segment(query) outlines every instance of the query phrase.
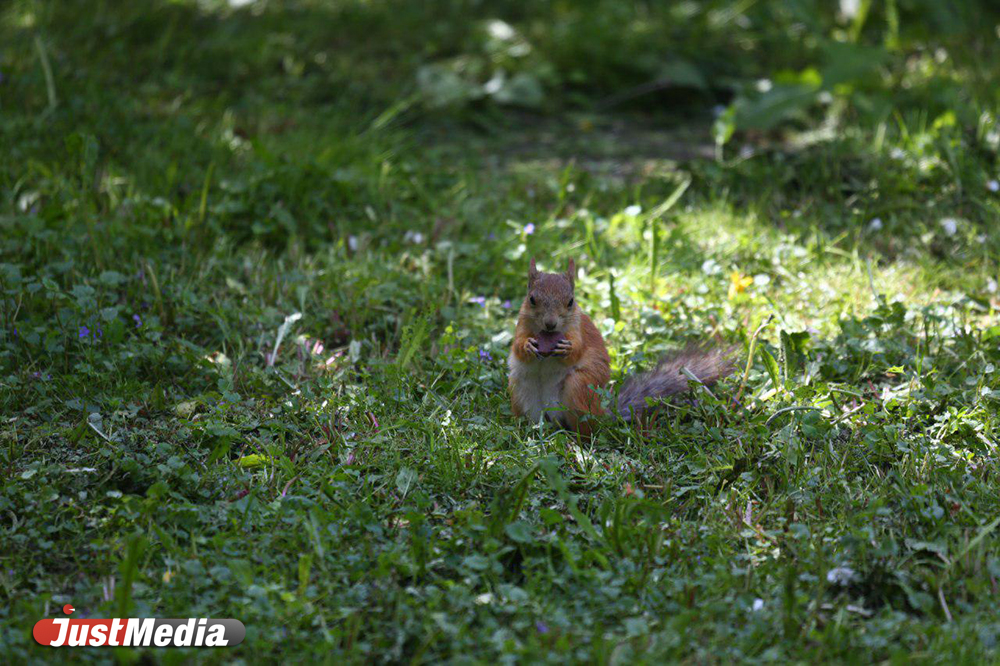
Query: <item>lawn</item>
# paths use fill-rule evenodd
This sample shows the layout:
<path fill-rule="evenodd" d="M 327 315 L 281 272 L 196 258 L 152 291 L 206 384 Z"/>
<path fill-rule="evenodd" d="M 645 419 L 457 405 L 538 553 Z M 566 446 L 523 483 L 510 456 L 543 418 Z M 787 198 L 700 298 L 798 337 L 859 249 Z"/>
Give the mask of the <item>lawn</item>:
<path fill-rule="evenodd" d="M 440 0 L 132 0 L 12 0 L 0 6 L 0 656 L 13 664 L 54 657 L 31 639 L 31 626 L 72 603 L 76 617 L 236 618 L 248 628 L 241 646 L 216 650 L 86 649 L 54 655 L 81 661 L 248 662 L 968 662 L 1000 659 L 1000 477 L 1000 416 L 1000 10 L 985 0 L 685 1 Z M 667 405 L 647 435 L 608 417 L 591 439 L 513 419 L 507 398 L 506 359 L 531 257 L 552 272 L 576 259 L 576 297 L 604 335 L 613 361 L 609 402 L 625 376 L 692 342 L 737 346 L 738 371 L 711 390 L 692 386 L 696 399 Z"/>

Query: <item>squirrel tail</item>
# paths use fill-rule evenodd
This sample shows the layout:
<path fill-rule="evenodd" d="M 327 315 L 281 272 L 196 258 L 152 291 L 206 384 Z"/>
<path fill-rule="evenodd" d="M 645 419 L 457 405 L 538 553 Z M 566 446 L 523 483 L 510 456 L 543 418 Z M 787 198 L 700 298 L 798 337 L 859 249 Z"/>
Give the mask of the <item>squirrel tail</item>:
<path fill-rule="evenodd" d="M 618 412 L 626 420 L 631 420 L 640 415 L 648 409 L 646 398 L 662 399 L 688 390 L 690 376 L 682 371 L 686 370 L 703 384 L 709 386 L 731 373 L 735 366 L 734 355 L 737 347 L 725 347 L 707 348 L 700 346 L 689 346 L 680 352 L 662 357 L 654 369 L 647 372 L 631 376 L 623 383 L 618 396 Z"/>

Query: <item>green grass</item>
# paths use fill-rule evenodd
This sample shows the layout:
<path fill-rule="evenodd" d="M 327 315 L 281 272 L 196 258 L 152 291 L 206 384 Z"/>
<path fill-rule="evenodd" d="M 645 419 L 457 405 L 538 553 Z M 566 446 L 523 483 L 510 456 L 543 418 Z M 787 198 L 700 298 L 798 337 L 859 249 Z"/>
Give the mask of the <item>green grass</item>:
<path fill-rule="evenodd" d="M 973 661 L 998 659 L 1000 550 L 997 456 L 1000 347 L 998 139 L 997 12 L 984 2 L 951 11 L 925 0 L 874 1 L 860 18 L 841 18 L 822 2 L 539 3 L 531 13 L 515 2 L 261 2 L 235 8 L 221 2 L 16 2 L 0 7 L 0 652 L 15 663 L 51 657 L 30 638 L 31 625 L 72 601 L 78 616 L 233 617 L 248 627 L 245 644 L 227 651 L 83 651 L 77 660 L 486 662 Z M 577 259 L 579 300 L 610 344 L 614 380 L 693 340 L 741 344 L 741 371 L 694 402 L 668 407 L 648 438 L 608 419 L 592 441 L 513 420 L 506 398 L 505 357 L 531 256 L 549 271 Z"/>

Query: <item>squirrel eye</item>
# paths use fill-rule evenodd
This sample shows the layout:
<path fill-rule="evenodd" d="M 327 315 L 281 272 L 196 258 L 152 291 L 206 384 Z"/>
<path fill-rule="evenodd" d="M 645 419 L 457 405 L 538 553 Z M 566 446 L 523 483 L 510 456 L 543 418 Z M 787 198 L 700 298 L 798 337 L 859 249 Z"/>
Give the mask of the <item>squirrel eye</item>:
<path fill-rule="evenodd" d="M 568 303 L 567 306 L 568 307 L 572 307 L 574 303 L 574 298 L 571 298 Z"/>
<path fill-rule="evenodd" d="M 536 304 L 535 298 L 533 296 L 529 296 L 529 301 L 532 306 L 535 306 Z"/>

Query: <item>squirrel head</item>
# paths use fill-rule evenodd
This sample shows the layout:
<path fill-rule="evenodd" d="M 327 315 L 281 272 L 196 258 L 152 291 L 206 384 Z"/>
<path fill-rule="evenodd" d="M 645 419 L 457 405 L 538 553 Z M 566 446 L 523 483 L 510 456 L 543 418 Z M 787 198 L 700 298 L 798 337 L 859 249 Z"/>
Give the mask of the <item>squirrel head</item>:
<path fill-rule="evenodd" d="M 534 259 L 530 263 L 528 275 L 528 291 L 520 310 L 520 316 L 526 320 L 533 334 L 550 333 L 564 333 L 578 322 L 580 313 L 574 298 L 575 268 L 574 260 L 570 259 L 566 273 L 544 273 L 537 270 Z"/>

